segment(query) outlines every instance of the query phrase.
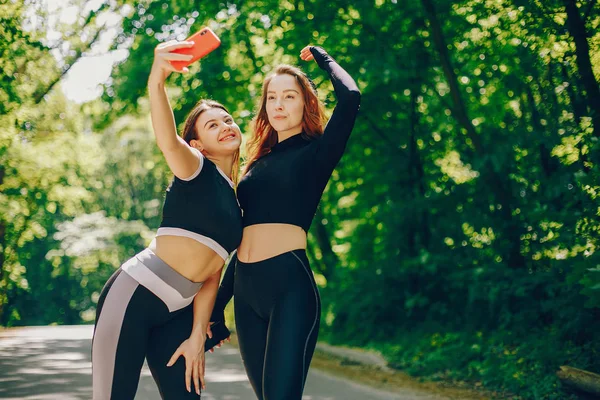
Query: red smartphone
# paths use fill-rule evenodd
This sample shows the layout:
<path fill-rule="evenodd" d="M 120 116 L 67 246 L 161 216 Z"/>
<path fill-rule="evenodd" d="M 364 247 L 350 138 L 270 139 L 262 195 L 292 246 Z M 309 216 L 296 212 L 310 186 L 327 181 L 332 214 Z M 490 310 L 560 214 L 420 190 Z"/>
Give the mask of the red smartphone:
<path fill-rule="evenodd" d="M 173 53 L 194 55 L 192 59 L 188 61 L 170 61 L 173 66 L 179 71 L 208 54 L 217 48 L 218 48 L 221 42 L 217 35 L 209 28 L 205 27 L 185 40 L 188 41 L 194 42 L 193 46 L 189 48 L 183 48 L 174 50 Z"/>

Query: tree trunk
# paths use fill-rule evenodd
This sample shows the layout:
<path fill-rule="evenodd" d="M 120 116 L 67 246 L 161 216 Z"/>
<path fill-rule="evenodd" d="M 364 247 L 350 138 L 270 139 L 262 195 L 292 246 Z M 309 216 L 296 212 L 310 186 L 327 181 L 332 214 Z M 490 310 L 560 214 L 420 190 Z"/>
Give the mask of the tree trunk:
<path fill-rule="evenodd" d="M 58 83 L 62 80 L 62 79 L 79 59 L 81 58 L 84 52 L 89 49 L 99 40 L 100 36 L 104 31 L 103 29 L 99 28 L 88 42 L 81 45 L 77 48 L 75 53 L 73 56 L 66 59 L 66 64 L 69 66 L 63 70 L 58 76 L 56 76 L 48 86 L 38 91 L 34 95 L 34 103 L 39 104 L 44 98 L 54 87 Z M 81 33 L 86 27 L 91 26 L 102 12 L 110 8 L 109 4 L 105 2 L 97 11 L 93 11 L 89 14 L 84 23 L 79 29 Z"/>
<path fill-rule="evenodd" d="M 408 169 L 409 181 L 413 187 L 411 191 L 413 199 L 417 198 L 424 199 L 425 193 L 425 186 L 424 182 L 425 176 L 423 162 L 417 144 L 417 135 L 419 123 L 419 115 L 417 102 L 418 92 L 418 87 L 421 83 L 422 79 L 421 72 L 423 67 L 420 62 L 424 57 L 421 50 L 425 47 L 420 47 L 417 51 L 414 68 L 415 74 L 414 78 L 411 83 L 410 127 L 409 152 Z M 416 214 L 414 223 L 409 223 L 408 239 L 408 247 L 410 256 L 414 257 L 418 254 L 417 247 L 428 249 L 430 236 L 428 223 L 429 217 L 428 210 L 425 209 Z M 418 25 L 425 29 L 425 21 L 418 21 Z"/>
<path fill-rule="evenodd" d="M 558 378 L 565 384 L 584 392 L 593 394 L 600 395 L 600 375 L 590 372 L 567 366 L 561 366 L 559 371 L 557 373 Z"/>
<path fill-rule="evenodd" d="M 576 123 L 579 124 L 585 115 L 585 108 L 580 98 L 574 89 L 572 84 L 566 85 L 566 92 L 569 98 L 571 107 L 576 120 Z M 569 72 L 564 62 L 561 65 L 562 78 L 564 82 L 570 82 L 571 78 Z"/>
<path fill-rule="evenodd" d="M 409 145 L 408 174 L 412 186 L 410 192 L 412 198 L 416 197 L 416 191 L 415 186 L 418 185 L 418 180 L 417 171 L 420 163 L 417 145 L 415 120 L 418 119 L 417 112 L 417 103 L 416 99 L 417 93 L 413 85 L 411 89 L 411 96 L 410 100 L 411 104 L 411 117 Z M 419 219 L 418 215 L 411 214 L 413 215 L 406 216 L 412 221 L 408 224 L 407 241 L 408 253 L 409 257 L 414 257 L 418 254 L 417 247 L 417 236 L 420 229 Z"/>
<path fill-rule="evenodd" d="M 564 2 L 567 15 L 567 28 L 575 43 L 576 60 L 581 84 L 584 89 L 588 110 L 593 122 L 593 132 L 596 137 L 600 136 L 600 87 L 595 78 L 590 58 L 590 50 L 584 22 L 580 14 L 575 0 L 563 0 Z"/>
<path fill-rule="evenodd" d="M 466 106 L 461 97 L 457 77 L 453 69 L 445 40 L 435 9 L 431 0 L 421 0 L 424 9 L 429 22 L 434 44 L 438 51 L 446 80 L 449 85 L 454 105 L 453 113 L 459 123 L 466 131 L 467 135 L 478 155 L 487 155 L 479 136 L 468 115 Z M 525 265 L 525 261 L 520 251 L 520 237 L 522 228 L 512 215 L 512 209 L 510 189 L 510 183 L 507 178 L 497 172 L 492 162 L 488 159 L 481 168 L 480 182 L 491 182 L 490 190 L 494 193 L 495 197 L 502 208 L 499 212 L 502 220 L 507 222 L 507 226 L 504 232 L 506 240 L 509 244 L 507 263 L 513 268 L 521 268 Z"/>
<path fill-rule="evenodd" d="M 453 113 L 463 128 L 465 129 L 474 149 L 478 153 L 483 153 L 483 148 L 479 137 L 471 121 L 468 116 L 467 109 L 463 99 L 459 88 L 457 76 L 452 67 L 440 23 L 439 23 L 435 9 L 431 0 L 421 0 L 423 6 L 425 10 L 427 18 L 429 22 L 434 43 L 440 55 L 440 61 L 449 86 L 454 105 L 453 109 Z"/>
<path fill-rule="evenodd" d="M 532 89 L 529 85 L 525 85 L 525 99 L 529 106 L 530 112 L 530 121 L 529 121 L 535 132 L 544 132 L 544 129 L 540 122 L 541 118 L 542 118 L 537 107 Z M 546 177 L 550 177 L 556 170 L 558 166 L 556 164 L 554 159 L 552 159 L 551 150 L 546 146 L 545 142 L 546 138 L 542 137 L 538 148 L 543 171 Z"/>

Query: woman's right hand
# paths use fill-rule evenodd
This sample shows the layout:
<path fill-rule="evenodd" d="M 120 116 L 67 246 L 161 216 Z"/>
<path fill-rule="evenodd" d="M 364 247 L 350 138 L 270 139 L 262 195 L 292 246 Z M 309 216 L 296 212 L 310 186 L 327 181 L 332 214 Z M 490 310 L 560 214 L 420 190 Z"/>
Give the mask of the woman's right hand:
<path fill-rule="evenodd" d="M 176 69 L 169 61 L 188 61 L 192 59 L 192 55 L 173 53 L 174 50 L 184 48 L 191 48 L 195 43 L 185 41 L 181 42 L 174 40 L 172 40 L 167 42 L 159 44 L 154 51 L 154 59 L 149 79 L 150 82 L 161 83 L 165 81 L 172 72 L 189 72 L 188 68 L 183 68 L 181 71 Z"/>
<path fill-rule="evenodd" d="M 192 389 L 192 380 L 194 384 L 196 393 L 200 396 L 200 391 L 205 389 L 205 363 L 204 340 L 197 335 L 187 339 L 180 345 L 167 363 L 167 367 L 170 367 L 175 364 L 179 357 L 184 356 L 186 366 L 185 375 L 185 380 L 186 388 L 190 393 Z"/>

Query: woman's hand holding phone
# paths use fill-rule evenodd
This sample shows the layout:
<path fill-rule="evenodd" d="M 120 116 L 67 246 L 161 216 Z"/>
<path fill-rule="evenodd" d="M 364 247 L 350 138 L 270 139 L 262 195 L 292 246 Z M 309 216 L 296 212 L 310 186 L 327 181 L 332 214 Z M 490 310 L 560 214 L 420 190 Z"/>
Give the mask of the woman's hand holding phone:
<path fill-rule="evenodd" d="M 159 44 L 155 49 L 154 54 L 154 61 L 150 76 L 150 81 L 157 82 L 164 82 L 172 72 L 189 72 L 187 66 L 205 56 L 220 46 L 220 40 L 210 28 L 203 28 L 185 40 L 181 42 L 174 40 Z"/>
<path fill-rule="evenodd" d="M 221 42 L 217 35 L 209 28 L 206 27 L 187 38 L 185 42 L 190 42 L 195 43 L 190 47 L 177 49 L 173 51 L 175 53 L 192 55 L 193 57 L 188 60 L 171 60 L 171 63 L 178 71 L 183 70 L 190 64 L 204 57 L 219 47 Z"/>
<path fill-rule="evenodd" d="M 175 61 L 186 62 L 192 60 L 193 56 L 188 54 L 175 53 L 174 50 L 188 49 L 194 46 L 194 43 L 186 41 L 182 42 L 172 40 L 158 45 L 154 51 L 154 60 L 150 74 L 149 80 L 158 83 L 164 82 L 172 72 L 190 72 L 186 67 L 180 70 L 174 67 L 171 63 L 171 61 Z"/>

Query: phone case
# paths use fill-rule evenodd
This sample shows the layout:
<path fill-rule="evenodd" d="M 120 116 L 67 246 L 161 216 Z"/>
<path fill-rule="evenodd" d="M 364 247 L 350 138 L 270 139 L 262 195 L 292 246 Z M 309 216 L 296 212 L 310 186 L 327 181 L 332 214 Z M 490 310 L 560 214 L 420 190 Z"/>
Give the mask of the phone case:
<path fill-rule="evenodd" d="M 174 50 L 173 53 L 186 54 L 194 55 L 191 61 L 170 61 L 173 66 L 178 70 L 180 70 L 207 55 L 214 50 L 219 47 L 221 42 L 217 35 L 209 28 L 205 27 L 185 40 L 194 42 L 193 46 L 189 48 L 185 48 Z"/>
<path fill-rule="evenodd" d="M 231 334 L 229 330 L 225 325 L 224 322 L 220 321 L 215 323 L 211 325 L 211 329 L 213 336 L 212 338 L 209 338 L 207 334 L 205 341 L 205 352 L 211 349 L 218 344 L 223 340 L 227 339 Z"/>

